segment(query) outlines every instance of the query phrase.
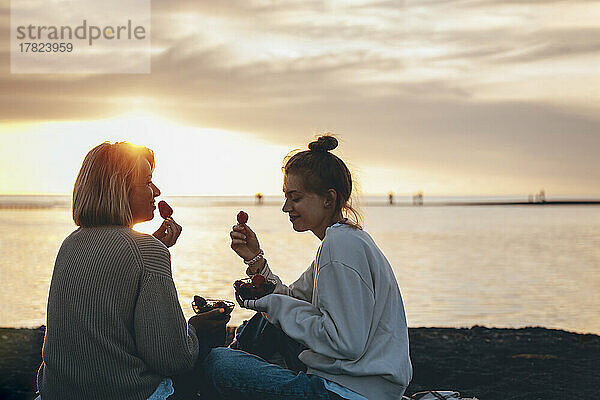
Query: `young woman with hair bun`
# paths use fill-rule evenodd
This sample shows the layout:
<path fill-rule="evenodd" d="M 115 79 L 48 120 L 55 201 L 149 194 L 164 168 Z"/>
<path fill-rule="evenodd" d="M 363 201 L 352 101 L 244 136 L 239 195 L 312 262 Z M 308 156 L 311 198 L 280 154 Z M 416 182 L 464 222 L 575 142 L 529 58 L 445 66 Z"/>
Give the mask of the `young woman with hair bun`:
<path fill-rule="evenodd" d="M 321 399 L 384 400 L 401 398 L 412 376 L 406 319 L 401 294 L 390 264 L 370 236 L 361 228 L 360 215 L 351 205 L 352 177 L 344 162 L 332 153 L 338 143 L 334 136 L 324 135 L 308 145 L 308 150 L 292 153 L 285 158 L 283 167 L 285 200 L 282 210 L 287 213 L 294 230 L 300 232 L 310 231 L 322 241 L 312 264 L 295 282 L 286 287 L 273 272 L 264 257 L 256 235 L 247 224 L 236 224 L 230 233 L 232 249 L 247 262 L 252 261 L 246 271 L 249 276 L 258 273 L 277 282 L 274 293 L 255 300 L 243 300 L 240 305 L 259 312 L 238 330 L 233 348 L 215 348 L 204 361 L 205 389 L 208 398 L 231 399 Z M 280 359 L 277 366 L 266 359 Z"/>

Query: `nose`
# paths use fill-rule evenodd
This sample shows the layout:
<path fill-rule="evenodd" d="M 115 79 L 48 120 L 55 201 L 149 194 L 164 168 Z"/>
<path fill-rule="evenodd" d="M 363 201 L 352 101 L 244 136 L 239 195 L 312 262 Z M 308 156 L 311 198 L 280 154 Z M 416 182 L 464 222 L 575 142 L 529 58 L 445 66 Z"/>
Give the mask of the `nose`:
<path fill-rule="evenodd" d="M 152 183 L 153 197 L 158 197 L 161 193 L 161 192 L 157 186 L 153 183 Z"/>
<path fill-rule="evenodd" d="M 287 213 L 291 212 L 292 209 L 290 203 L 289 199 L 285 199 L 284 203 L 282 207 L 282 211 L 285 213 Z"/>

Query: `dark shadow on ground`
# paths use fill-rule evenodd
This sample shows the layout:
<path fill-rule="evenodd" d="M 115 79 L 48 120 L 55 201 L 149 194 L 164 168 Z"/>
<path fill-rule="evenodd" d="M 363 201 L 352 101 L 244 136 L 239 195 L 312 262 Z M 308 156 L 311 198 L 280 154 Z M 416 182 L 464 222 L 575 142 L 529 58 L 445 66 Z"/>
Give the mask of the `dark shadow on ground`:
<path fill-rule="evenodd" d="M 414 370 L 413 378 L 406 395 L 429 389 L 447 389 L 460 391 L 463 396 L 475 396 L 482 400 L 490 400 L 599 398 L 600 378 L 600 335 L 580 334 L 542 328 L 506 329 L 475 327 L 468 329 L 438 328 L 409 328 L 411 354 Z M 40 364 L 44 327 L 34 329 L 0 328 L 0 400 L 32 400 L 34 396 L 36 371 Z M 233 331 L 229 328 L 230 340 Z"/>

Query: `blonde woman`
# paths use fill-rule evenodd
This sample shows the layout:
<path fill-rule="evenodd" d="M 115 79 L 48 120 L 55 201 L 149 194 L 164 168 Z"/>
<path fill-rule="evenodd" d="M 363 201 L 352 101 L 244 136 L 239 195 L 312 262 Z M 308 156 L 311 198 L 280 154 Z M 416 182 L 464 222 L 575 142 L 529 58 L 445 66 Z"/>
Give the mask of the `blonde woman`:
<path fill-rule="evenodd" d="M 187 324 L 181 309 L 171 273 L 169 246 L 175 244 L 182 228 L 172 219 L 167 219 L 153 236 L 136 232 L 131 228 L 134 224 L 152 219 L 156 208 L 155 199 L 161 192 L 152 181 L 154 155 L 150 149 L 122 142 L 113 144 L 105 142 L 92 149 L 86 156 L 74 186 L 73 197 L 73 219 L 78 228 L 65 239 L 58 253 L 54 267 L 47 305 L 47 325 L 42 355 L 42 364 L 38 372 L 37 382 L 41 400 L 66 399 L 166 399 L 173 391 L 173 378 L 187 372 L 208 353 L 228 320 L 219 317 L 223 310 L 216 310 L 192 317 Z"/>

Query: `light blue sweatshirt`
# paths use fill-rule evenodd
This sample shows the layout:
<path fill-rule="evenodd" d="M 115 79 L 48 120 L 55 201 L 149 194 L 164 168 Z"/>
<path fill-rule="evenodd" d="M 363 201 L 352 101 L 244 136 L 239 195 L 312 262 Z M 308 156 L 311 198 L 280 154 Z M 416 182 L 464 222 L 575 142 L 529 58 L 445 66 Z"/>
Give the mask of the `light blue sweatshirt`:
<path fill-rule="evenodd" d="M 264 312 L 269 321 L 280 327 L 286 334 L 309 348 L 300 354 L 299 358 L 308 368 L 308 373 L 317 375 L 346 387 L 372 400 L 400 399 L 413 376 L 409 353 L 408 329 L 401 295 L 390 264 L 369 235 L 363 231 L 341 223 L 328 228 L 314 261 L 298 280 L 288 287 L 272 272 L 267 264 L 259 272 L 268 278 L 278 281 L 274 293 L 257 300 L 246 301 L 246 307 Z"/>

